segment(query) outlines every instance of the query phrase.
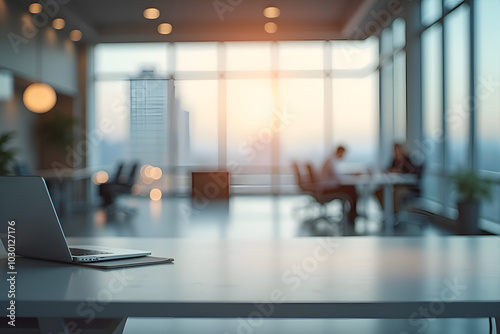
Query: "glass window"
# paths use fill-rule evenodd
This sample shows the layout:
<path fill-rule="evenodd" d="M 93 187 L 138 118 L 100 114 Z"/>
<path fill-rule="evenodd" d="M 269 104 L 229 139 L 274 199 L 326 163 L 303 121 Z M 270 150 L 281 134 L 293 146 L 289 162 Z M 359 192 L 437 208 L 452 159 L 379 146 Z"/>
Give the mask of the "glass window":
<path fill-rule="evenodd" d="M 140 43 L 135 44 L 131 43 L 121 44 L 98 44 L 95 48 L 95 74 L 122 74 L 127 77 L 138 76 L 145 70 L 152 71 L 159 76 L 165 76 L 167 72 L 167 43 Z"/>
<path fill-rule="evenodd" d="M 278 42 L 279 54 L 279 70 L 322 70 L 324 67 L 323 63 L 325 42 L 309 41 L 301 41 L 297 42 Z"/>
<path fill-rule="evenodd" d="M 443 157 L 442 149 L 443 137 L 443 101 L 442 86 L 443 82 L 442 73 L 442 25 L 436 24 L 422 32 L 422 97 L 423 119 L 423 140 L 419 148 L 421 154 L 425 155 L 425 171 L 423 193 L 425 197 L 442 203 L 441 179 L 437 175 L 442 171 Z"/>
<path fill-rule="evenodd" d="M 383 55 L 387 55 L 392 54 L 393 49 L 393 43 L 392 30 L 391 28 L 387 28 L 382 31 L 380 45 L 380 53 Z"/>
<path fill-rule="evenodd" d="M 394 71 L 394 140 L 398 142 L 406 142 L 406 112 L 407 114 L 406 105 L 406 53 L 402 51 L 394 55 L 393 61 Z"/>
<path fill-rule="evenodd" d="M 445 166 L 446 170 L 450 173 L 460 168 L 464 168 L 468 167 L 469 121 L 470 104 L 469 83 L 469 33 L 468 6 L 463 5 L 445 17 L 444 23 L 445 33 L 444 39 L 445 55 L 445 101 L 446 143 Z M 447 205 L 452 208 L 456 208 L 456 194 L 454 190 L 453 192 L 445 194 L 447 201 Z"/>
<path fill-rule="evenodd" d="M 182 112 L 178 121 L 181 123 L 179 129 L 189 134 L 187 143 L 178 141 L 178 164 L 181 166 L 205 166 L 216 167 L 218 163 L 218 84 L 216 80 L 177 80 L 175 84 L 175 93 Z M 187 118 L 187 129 L 185 129 L 186 125 L 186 116 Z"/>
<path fill-rule="evenodd" d="M 496 222 L 497 224 L 500 223 L 500 209 L 498 205 L 500 198 L 500 186 L 498 183 L 492 184 L 492 201 L 483 201 L 481 204 L 480 214 L 482 219 L 483 218 Z"/>
<path fill-rule="evenodd" d="M 406 33 L 405 28 L 406 30 L 406 25 L 405 20 L 401 18 L 397 18 L 393 23 L 392 25 L 393 37 L 393 45 L 394 49 L 398 49 L 404 47 L 406 43 Z"/>
<path fill-rule="evenodd" d="M 380 86 L 381 92 L 381 106 L 380 115 L 381 119 L 380 126 L 381 140 L 380 145 L 379 166 L 386 169 L 392 157 L 392 148 L 394 140 L 394 97 L 393 66 L 393 62 L 387 62 L 382 65 L 380 72 L 381 78 Z"/>
<path fill-rule="evenodd" d="M 477 69 L 476 106 L 477 127 L 476 131 L 477 141 L 477 155 L 478 161 L 477 165 L 479 169 L 491 171 L 500 172 L 500 93 L 497 85 L 500 80 L 500 44 L 497 37 L 500 36 L 500 1 L 479 0 L 476 5 L 476 22 L 477 26 L 476 41 L 477 49 L 476 63 Z M 495 203 L 500 203 L 498 197 Z"/>
<path fill-rule="evenodd" d="M 446 106 L 446 142 L 447 146 L 446 165 L 447 170 L 453 170 L 461 166 L 465 166 L 468 158 L 467 151 L 469 128 L 469 107 L 471 102 L 469 96 L 469 32 L 468 7 L 465 4 L 445 17 L 445 40 L 446 56 L 445 60 Z"/>
<path fill-rule="evenodd" d="M 271 70 L 271 44 L 268 42 L 229 42 L 225 43 L 226 55 L 226 71 L 244 71 L 267 70 Z"/>
<path fill-rule="evenodd" d="M 445 8 L 450 9 L 452 9 L 464 1 L 465 0 L 444 0 L 444 4 Z M 497 1 L 492 1 L 495 2 Z M 489 1 L 491 0 L 487 0 Z"/>
<path fill-rule="evenodd" d="M 476 149 L 477 167 L 481 170 L 489 171 L 490 177 L 500 171 L 500 93 L 497 86 L 500 81 L 500 45 L 497 40 L 500 33 L 500 1 L 478 0 L 476 4 L 475 16 L 476 28 L 476 64 L 477 68 L 476 106 Z M 484 201 L 481 210 L 481 217 L 495 222 L 500 223 L 500 186 L 497 182 L 492 188 L 492 201 Z"/>
<path fill-rule="evenodd" d="M 95 84 L 95 126 L 92 138 L 98 138 L 99 142 L 90 142 L 93 148 L 96 152 L 96 165 L 116 165 L 119 161 L 123 161 L 124 157 L 128 158 L 128 144 L 130 133 L 130 86 L 129 81 L 97 81 Z"/>
<path fill-rule="evenodd" d="M 275 107 L 270 80 L 242 79 L 226 80 L 227 86 L 227 159 L 229 165 L 246 166 L 266 166 L 265 170 L 270 171 L 272 143 L 277 134 L 272 130 L 275 120 L 273 113 Z M 258 171 L 253 168 L 252 171 Z"/>
<path fill-rule="evenodd" d="M 176 70 L 181 71 L 217 71 L 217 43 L 204 43 L 175 43 L 176 58 Z"/>
<path fill-rule="evenodd" d="M 333 142 L 347 146 L 346 162 L 355 163 L 359 163 L 365 166 L 372 166 L 376 161 L 376 154 L 378 150 L 378 79 L 378 71 L 366 77 L 353 79 L 341 78 L 333 79 L 332 91 L 333 99 Z"/>
<path fill-rule="evenodd" d="M 333 69 L 338 69 L 342 70 L 349 69 L 353 69 L 374 68 L 378 62 L 378 39 L 375 37 L 371 37 L 363 41 L 332 41 L 332 65 Z"/>
<path fill-rule="evenodd" d="M 442 25 L 436 24 L 423 32 L 422 37 L 422 70 L 423 120 L 424 140 L 421 146 L 422 153 L 425 153 L 426 162 L 430 165 L 434 164 L 441 165 L 442 161 L 442 145 L 443 140 L 442 133 L 443 120 L 442 113 L 443 106 L 442 85 L 443 81 L 442 74 Z"/>
<path fill-rule="evenodd" d="M 442 13 L 442 4 L 441 0 L 422 0 L 421 5 L 421 21 L 424 26 L 430 25 L 436 21 L 441 17 Z"/>
<path fill-rule="evenodd" d="M 221 157 L 226 156 L 226 163 L 233 174 L 232 185 L 259 185 L 260 191 L 283 189 L 279 185 L 291 185 L 289 165 L 292 159 L 312 162 L 319 166 L 325 157 L 325 145 L 341 143 L 349 147 L 347 161 L 372 165 L 376 158 L 378 122 L 378 78 L 379 40 L 375 36 L 362 41 L 296 41 L 266 42 L 98 44 L 95 48 L 95 118 L 95 130 L 103 132 L 92 158 L 95 165 L 116 165 L 118 161 L 139 158 L 143 164 L 148 163 L 167 168 L 164 189 L 174 185 L 175 191 L 188 189 L 186 170 L 200 167 L 217 168 Z M 225 116 L 224 129 L 219 127 L 221 113 Z M 216 79 L 223 71 L 228 71 L 225 79 Z M 175 101 L 170 101 L 170 95 L 175 85 Z M 324 74 L 333 69 L 334 80 Z M 281 71 L 276 79 L 271 77 L 274 70 Z M 165 80 L 169 75 L 175 75 L 173 81 Z M 324 101 L 332 101 L 332 106 L 326 106 Z M 281 175 L 271 175 L 278 169 Z M 333 112 L 325 117 L 325 110 Z M 325 69 L 325 63 L 333 65 Z"/>
<path fill-rule="evenodd" d="M 278 131 L 280 136 L 280 161 L 282 166 L 290 167 L 292 159 L 299 162 L 311 161 L 319 166 L 324 158 L 324 137 L 323 120 L 324 98 L 323 79 L 282 79 L 280 82 L 280 106 L 278 112 L 283 115 L 281 123 L 281 130 Z"/>

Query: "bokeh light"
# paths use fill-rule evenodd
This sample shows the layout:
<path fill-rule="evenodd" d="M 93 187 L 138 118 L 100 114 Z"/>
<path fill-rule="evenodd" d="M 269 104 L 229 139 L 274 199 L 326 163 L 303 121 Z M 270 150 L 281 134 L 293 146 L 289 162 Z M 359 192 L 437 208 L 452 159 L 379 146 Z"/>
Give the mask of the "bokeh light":
<path fill-rule="evenodd" d="M 162 170 L 158 167 L 153 167 L 150 172 L 150 177 L 155 180 L 159 180 L 162 176 Z"/>
<path fill-rule="evenodd" d="M 109 176 L 107 172 L 103 171 L 97 171 L 93 176 L 93 182 L 98 185 L 101 184 L 105 183 L 109 180 Z"/>
<path fill-rule="evenodd" d="M 30 4 L 28 8 L 29 12 L 33 14 L 37 14 L 41 12 L 43 8 L 41 4 L 36 2 L 31 4 Z"/>
<path fill-rule="evenodd" d="M 82 36 L 82 32 L 79 30 L 76 29 L 71 31 L 69 36 L 72 41 L 77 42 L 81 40 Z"/>
<path fill-rule="evenodd" d="M 161 23 L 160 25 L 159 23 L 157 30 L 160 34 L 165 34 L 163 35 L 170 34 L 172 31 L 172 25 L 168 23 Z"/>
<path fill-rule="evenodd" d="M 53 28 L 57 30 L 60 30 L 64 28 L 66 24 L 65 20 L 61 18 L 57 18 L 53 20 L 52 23 Z"/>
<path fill-rule="evenodd" d="M 157 201 L 161 199 L 162 197 L 162 193 L 160 189 L 156 188 L 155 188 L 150 191 L 150 197 L 153 201 Z"/>
<path fill-rule="evenodd" d="M 278 28 L 277 24 L 273 22 L 269 22 L 265 24 L 264 28 L 266 32 L 272 34 L 277 32 Z"/>
<path fill-rule="evenodd" d="M 143 16 L 147 19 L 155 19 L 159 17 L 160 15 L 160 11 L 156 8 L 146 8 L 143 12 Z"/>
<path fill-rule="evenodd" d="M 272 6 L 264 9 L 263 14 L 266 18 L 270 18 L 271 19 L 276 18 L 280 16 L 280 9 L 276 7 Z"/>

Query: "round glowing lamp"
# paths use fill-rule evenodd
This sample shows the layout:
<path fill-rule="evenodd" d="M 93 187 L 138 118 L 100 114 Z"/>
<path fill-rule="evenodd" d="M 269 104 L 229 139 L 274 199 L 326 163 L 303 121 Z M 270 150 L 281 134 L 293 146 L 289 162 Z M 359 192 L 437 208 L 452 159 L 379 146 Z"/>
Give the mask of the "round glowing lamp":
<path fill-rule="evenodd" d="M 41 4 L 36 2 L 30 4 L 28 8 L 29 12 L 33 14 L 37 14 L 42 12 L 43 8 Z"/>
<path fill-rule="evenodd" d="M 61 18 L 57 18 L 53 20 L 52 23 L 53 28 L 57 30 L 60 30 L 64 28 L 66 24 L 65 20 Z"/>
<path fill-rule="evenodd" d="M 52 87 L 44 83 L 33 83 L 26 88 L 23 94 L 23 102 L 26 107 L 31 111 L 37 113 L 44 113 L 50 111 L 55 105 L 57 101 L 57 97 L 56 93 Z"/>
<path fill-rule="evenodd" d="M 280 15 L 280 9 L 277 7 L 272 6 L 264 9 L 263 14 L 266 18 L 271 18 L 269 19 L 278 18 Z"/>
<path fill-rule="evenodd" d="M 278 27 L 276 23 L 272 22 L 269 22 L 265 24 L 264 28 L 267 33 L 272 34 L 276 33 L 278 29 Z"/>
<path fill-rule="evenodd" d="M 146 8 L 143 12 L 143 16 L 147 19 L 155 19 L 159 17 L 160 15 L 160 11 L 156 8 Z"/>
<path fill-rule="evenodd" d="M 71 31 L 69 36 L 72 41 L 77 42 L 81 40 L 82 36 L 82 32 L 80 30 L 76 29 L 75 29 Z"/>
<path fill-rule="evenodd" d="M 172 25 L 168 23 L 162 23 L 158 25 L 157 30 L 160 34 L 166 35 L 171 33 L 172 31 Z"/>

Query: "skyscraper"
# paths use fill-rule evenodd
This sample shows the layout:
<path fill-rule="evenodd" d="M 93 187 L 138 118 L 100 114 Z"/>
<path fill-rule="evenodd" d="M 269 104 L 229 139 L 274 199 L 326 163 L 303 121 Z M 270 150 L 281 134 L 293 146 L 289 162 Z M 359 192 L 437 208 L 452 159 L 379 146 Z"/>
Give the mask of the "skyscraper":
<path fill-rule="evenodd" d="M 141 77 L 130 80 L 130 153 L 132 158 L 138 160 L 142 163 L 157 166 L 166 166 L 168 154 L 168 135 L 167 131 L 168 119 L 168 80 L 154 78 L 151 72 L 144 72 Z"/>

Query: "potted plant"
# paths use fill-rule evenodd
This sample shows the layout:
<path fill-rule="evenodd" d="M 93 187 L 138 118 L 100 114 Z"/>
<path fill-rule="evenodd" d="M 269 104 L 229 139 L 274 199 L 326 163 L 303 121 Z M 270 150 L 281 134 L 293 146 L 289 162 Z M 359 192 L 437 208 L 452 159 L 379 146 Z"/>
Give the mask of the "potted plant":
<path fill-rule="evenodd" d="M 35 130 L 36 129 L 39 140 L 38 142 L 39 146 L 38 151 L 39 157 L 38 166 L 42 169 L 48 169 L 52 168 L 54 161 L 68 166 L 68 158 L 73 150 L 73 128 L 77 121 L 71 114 L 58 110 L 54 110 L 50 113 L 44 114 L 39 117 Z"/>
<path fill-rule="evenodd" d="M 462 234 L 479 234 L 478 223 L 480 204 L 481 200 L 491 200 L 491 183 L 489 180 L 482 178 L 473 170 L 458 170 L 452 177 L 452 181 L 453 181 L 459 196 L 457 203 L 457 206 L 459 214 L 458 220 L 459 232 Z"/>
<path fill-rule="evenodd" d="M 16 149 L 9 147 L 11 140 L 14 138 L 15 134 L 14 132 L 7 132 L 0 135 L 0 175 L 8 175 L 12 174 L 15 155 L 16 153 Z"/>

